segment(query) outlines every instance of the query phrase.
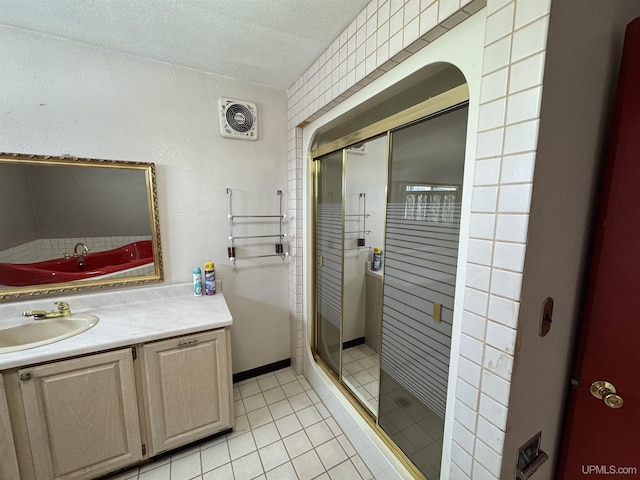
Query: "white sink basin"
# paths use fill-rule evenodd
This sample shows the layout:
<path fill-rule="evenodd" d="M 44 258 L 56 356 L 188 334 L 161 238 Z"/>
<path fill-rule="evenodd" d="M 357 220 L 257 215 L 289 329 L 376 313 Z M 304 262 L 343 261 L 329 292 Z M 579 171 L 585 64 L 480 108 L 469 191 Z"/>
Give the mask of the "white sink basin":
<path fill-rule="evenodd" d="M 99 319 L 97 316 L 89 314 L 76 314 L 68 316 L 50 319 L 36 320 L 27 324 L 4 329 L 0 329 L 0 353 L 5 353 L 32 348 L 62 340 L 86 331 L 97 323 Z"/>

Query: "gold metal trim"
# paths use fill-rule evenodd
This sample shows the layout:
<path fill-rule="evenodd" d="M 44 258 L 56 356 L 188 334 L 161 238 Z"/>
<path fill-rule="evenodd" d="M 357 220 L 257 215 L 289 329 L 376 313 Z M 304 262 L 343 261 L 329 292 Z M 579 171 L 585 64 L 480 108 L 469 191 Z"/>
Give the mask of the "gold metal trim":
<path fill-rule="evenodd" d="M 0 301 L 65 294 L 73 294 L 85 291 L 128 286 L 136 286 L 162 282 L 164 278 L 161 245 L 155 164 L 146 162 L 135 162 L 116 160 L 59 156 L 51 156 L 0 152 L 0 163 L 53 165 L 87 167 L 96 167 L 141 170 L 145 172 L 145 177 L 147 196 L 149 201 L 148 210 L 153 248 L 154 262 L 154 274 L 110 280 L 92 280 L 0 289 Z"/>
<path fill-rule="evenodd" d="M 326 154 L 385 133 L 398 127 L 406 125 L 430 115 L 443 112 L 449 109 L 463 104 L 469 100 L 469 93 L 467 84 L 463 84 L 438 95 L 409 108 L 354 132 L 321 146 L 310 152 L 312 160 Z"/>

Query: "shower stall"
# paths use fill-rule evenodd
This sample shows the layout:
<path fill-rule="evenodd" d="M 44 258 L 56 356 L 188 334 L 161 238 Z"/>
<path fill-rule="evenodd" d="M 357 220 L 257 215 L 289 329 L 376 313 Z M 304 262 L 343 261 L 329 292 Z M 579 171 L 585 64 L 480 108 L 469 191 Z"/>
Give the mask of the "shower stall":
<path fill-rule="evenodd" d="M 314 165 L 314 256 L 314 358 L 329 374 L 383 438 L 399 455 L 417 477 L 439 478 L 448 380 L 457 266 L 468 107 L 468 91 L 465 83 L 410 108 L 389 116 L 316 148 L 311 153 Z"/>

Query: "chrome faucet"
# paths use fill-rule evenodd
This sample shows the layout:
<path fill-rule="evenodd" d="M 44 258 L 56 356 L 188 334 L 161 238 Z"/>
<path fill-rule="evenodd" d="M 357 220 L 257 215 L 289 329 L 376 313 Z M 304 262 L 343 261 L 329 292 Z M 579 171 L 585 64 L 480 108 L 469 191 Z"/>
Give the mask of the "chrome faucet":
<path fill-rule="evenodd" d="M 89 252 L 89 248 L 84 243 L 80 242 L 74 246 L 74 257 L 81 257 L 85 255 Z M 78 251 L 79 246 L 81 248 L 81 252 L 79 254 Z"/>
<path fill-rule="evenodd" d="M 83 242 L 78 242 L 74 247 L 74 252 L 73 257 L 78 261 L 78 267 L 81 271 L 85 269 L 84 256 L 89 252 L 89 248 Z M 77 251 L 80 247 L 80 252 Z"/>
<path fill-rule="evenodd" d="M 58 301 L 54 303 L 58 306 L 57 311 L 53 310 L 49 312 L 43 310 L 39 310 L 23 311 L 21 316 L 32 316 L 35 320 L 55 318 L 64 317 L 71 315 L 70 307 L 68 303 L 63 301 Z"/>

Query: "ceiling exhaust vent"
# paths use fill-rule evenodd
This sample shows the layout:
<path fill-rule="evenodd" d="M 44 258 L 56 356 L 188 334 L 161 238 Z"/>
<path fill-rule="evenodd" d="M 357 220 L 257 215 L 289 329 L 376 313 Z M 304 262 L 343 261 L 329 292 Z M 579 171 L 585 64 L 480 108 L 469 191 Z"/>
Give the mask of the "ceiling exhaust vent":
<path fill-rule="evenodd" d="M 220 114 L 219 121 L 219 132 L 222 137 L 256 141 L 258 138 L 258 122 L 257 107 L 254 103 L 226 98 L 219 98 L 218 105 Z"/>

